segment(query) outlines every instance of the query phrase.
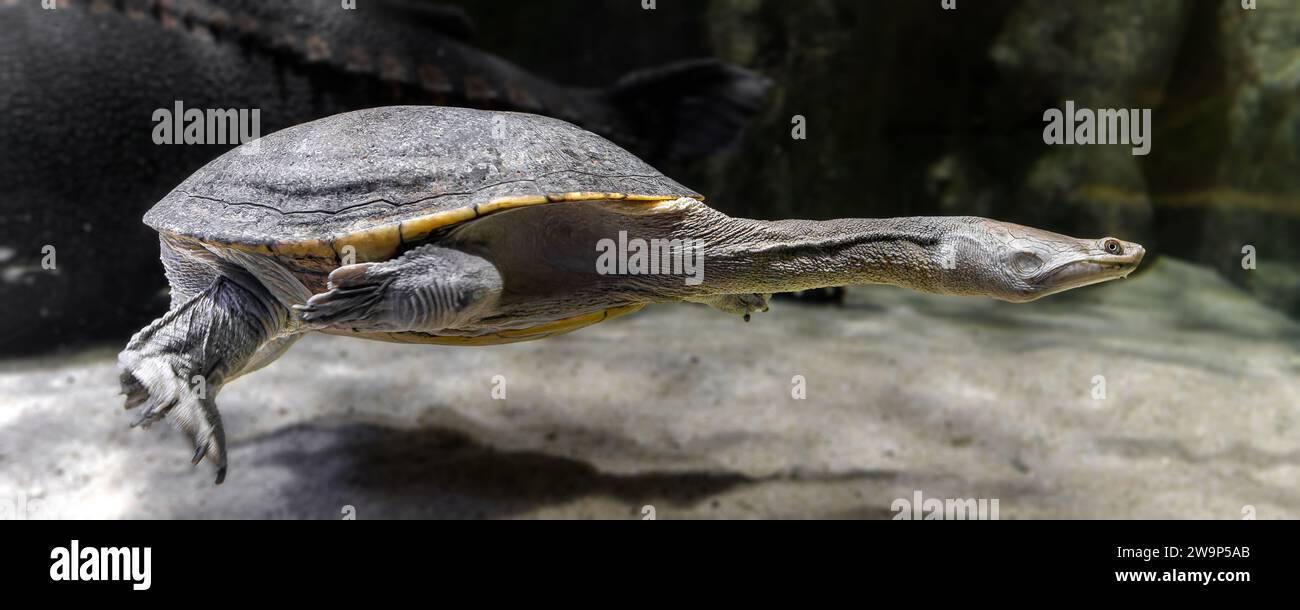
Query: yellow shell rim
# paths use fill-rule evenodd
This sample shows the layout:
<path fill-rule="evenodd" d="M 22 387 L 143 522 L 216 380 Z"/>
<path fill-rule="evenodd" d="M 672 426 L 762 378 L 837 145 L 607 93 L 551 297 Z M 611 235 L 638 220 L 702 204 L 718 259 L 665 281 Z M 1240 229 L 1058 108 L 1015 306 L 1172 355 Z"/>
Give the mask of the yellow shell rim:
<path fill-rule="evenodd" d="M 507 210 L 533 206 L 558 203 L 600 201 L 643 203 L 653 204 L 682 199 L 705 200 L 702 196 L 692 194 L 684 195 L 653 195 L 604 192 L 567 192 L 547 195 L 503 197 L 479 204 L 429 214 L 328 238 L 288 241 L 265 244 L 232 243 L 204 241 L 210 245 L 267 255 L 287 257 L 295 260 L 318 259 L 341 261 L 346 256 L 359 263 L 381 261 L 392 257 L 402 245 L 422 240 L 437 230 Z"/>

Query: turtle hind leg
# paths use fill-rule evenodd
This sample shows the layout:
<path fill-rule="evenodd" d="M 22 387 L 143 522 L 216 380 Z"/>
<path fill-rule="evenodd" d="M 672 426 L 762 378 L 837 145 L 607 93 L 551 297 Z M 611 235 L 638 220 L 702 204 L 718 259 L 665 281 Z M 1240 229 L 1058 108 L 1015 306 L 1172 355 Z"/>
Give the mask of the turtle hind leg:
<path fill-rule="evenodd" d="M 217 275 L 205 289 L 194 294 L 135 335 L 118 357 L 126 409 L 141 409 L 134 425 L 147 426 L 170 415 L 173 422 L 190 436 L 195 446 L 194 464 L 206 457 L 217 465 L 217 484 L 225 478 L 227 459 L 224 430 L 214 399 L 224 383 L 241 372 L 265 342 L 276 337 L 288 319 L 288 311 L 267 295 L 257 294 L 256 280 L 236 282 L 225 275 Z"/>
<path fill-rule="evenodd" d="M 473 318 L 502 288 L 502 279 L 496 267 L 481 257 L 445 247 L 427 245 L 410 251 L 398 258 L 381 263 L 365 263 L 338 268 L 330 274 L 328 291 L 311 297 L 305 305 L 296 307 L 304 322 L 311 328 L 336 328 L 373 332 L 435 331 L 454 327 Z"/>

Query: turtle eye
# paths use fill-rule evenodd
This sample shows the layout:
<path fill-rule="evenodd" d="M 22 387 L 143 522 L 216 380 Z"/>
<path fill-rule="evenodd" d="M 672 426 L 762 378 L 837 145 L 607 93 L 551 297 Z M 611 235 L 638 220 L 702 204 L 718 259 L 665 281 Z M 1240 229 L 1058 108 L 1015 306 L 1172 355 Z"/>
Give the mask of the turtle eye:
<path fill-rule="evenodd" d="M 1117 239 L 1106 239 L 1103 246 L 1105 251 L 1109 254 L 1114 255 L 1118 255 L 1123 254 L 1124 250 L 1122 245 Z"/>

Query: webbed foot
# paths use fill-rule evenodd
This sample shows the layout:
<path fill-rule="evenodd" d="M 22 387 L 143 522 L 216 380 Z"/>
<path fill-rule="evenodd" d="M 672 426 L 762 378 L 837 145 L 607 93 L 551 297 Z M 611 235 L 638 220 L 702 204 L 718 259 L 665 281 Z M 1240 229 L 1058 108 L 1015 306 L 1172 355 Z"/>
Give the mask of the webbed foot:
<path fill-rule="evenodd" d="M 411 251 L 396 259 L 380 263 L 364 263 L 340 267 L 330 274 L 327 292 L 312 296 L 305 304 L 293 307 L 309 328 L 319 329 L 331 327 L 383 332 L 428 331 L 449 328 L 470 316 L 492 294 L 501 291 L 502 280 L 496 268 L 483 258 L 453 249 L 429 245 Z"/>
<path fill-rule="evenodd" d="M 196 465 L 206 456 L 217 466 L 216 484 L 223 483 L 227 469 L 227 458 L 224 430 L 219 412 L 208 391 L 206 379 L 200 375 L 186 376 L 187 363 L 181 358 L 165 354 L 148 355 L 128 350 L 119 355 L 121 389 L 126 396 L 125 409 L 141 408 L 131 425 L 146 428 L 170 414 L 178 426 L 189 435 L 196 449 L 191 462 Z"/>

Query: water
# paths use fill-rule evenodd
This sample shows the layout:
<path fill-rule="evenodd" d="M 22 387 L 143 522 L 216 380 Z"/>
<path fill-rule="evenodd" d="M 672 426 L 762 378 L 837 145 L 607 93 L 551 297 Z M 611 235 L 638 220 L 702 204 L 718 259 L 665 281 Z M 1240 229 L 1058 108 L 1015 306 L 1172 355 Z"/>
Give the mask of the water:
<path fill-rule="evenodd" d="M 629 71 L 701 55 L 744 65 L 772 81 L 732 148 L 689 160 L 632 141 L 633 150 L 728 213 L 757 219 L 977 214 L 1083 237 L 1114 236 L 1144 244 L 1149 257 L 1132 278 L 1024 304 L 918 294 L 890 287 L 851 287 L 843 307 L 780 302 L 748 324 L 697 305 L 662 306 L 548 341 L 488 348 L 400 346 L 312 334 L 271 367 L 233 383 L 220 397 L 231 448 L 229 479 L 216 489 L 209 465 L 189 466 L 189 441 L 168 426 L 133 431 L 120 407 L 115 356 L 127 337 L 168 307 L 155 236 L 139 219 L 156 200 L 226 147 L 150 144 L 150 112 L 183 99 L 187 107 L 256 107 L 268 132 L 336 112 L 372 105 L 447 102 L 419 87 L 226 41 L 73 5 L 55 22 L 27 4 L 0 2 L 0 68 L 0 193 L 0 500 L 38 517 L 337 517 L 344 506 L 364 507 L 359 517 L 637 517 L 651 504 L 659 517 L 893 517 L 892 501 L 914 497 L 999 499 L 1001 518 L 1300 518 L 1300 103 L 1300 3 L 1268 2 L 1249 12 L 1234 2 L 964 2 L 952 13 L 931 2 L 712 0 L 641 10 L 637 2 L 459 2 L 478 26 L 469 48 L 502 57 L 552 83 L 605 88 Z M 1044 143 L 1044 112 L 1067 108 L 1150 110 L 1149 155 L 1122 145 L 1061 146 Z M 414 18 L 388 38 L 399 63 L 420 59 L 401 42 L 445 39 Z M 344 22 L 329 44 L 371 48 L 368 21 Z M 59 40 L 93 40 L 95 55 L 121 59 L 89 71 L 82 48 Z M 651 132 L 662 128 L 662 105 L 637 110 Z M 452 102 L 492 107 L 504 103 L 465 96 Z M 493 400 L 498 375 L 507 382 L 507 399 Z M 536 37 L 538 30 L 582 35 Z M 58 264 L 43 266 L 50 245 Z"/>

